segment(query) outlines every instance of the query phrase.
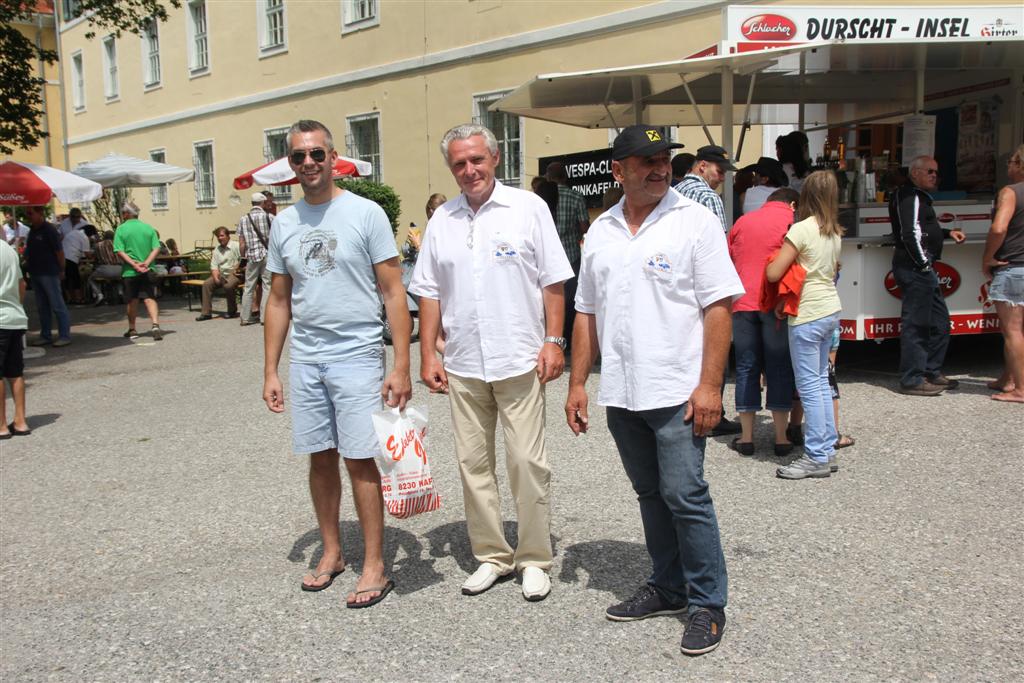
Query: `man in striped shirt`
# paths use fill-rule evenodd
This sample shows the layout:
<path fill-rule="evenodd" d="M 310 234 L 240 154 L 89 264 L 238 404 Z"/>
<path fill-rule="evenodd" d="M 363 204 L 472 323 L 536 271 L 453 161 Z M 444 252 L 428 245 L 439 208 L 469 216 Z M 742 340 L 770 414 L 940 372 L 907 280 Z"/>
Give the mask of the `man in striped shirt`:
<path fill-rule="evenodd" d="M 574 277 L 565 282 L 565 314 L 563 336 L 566 340 L 566 352 L 571 348 L 572 331 L 575 318 L 575 296 L 578 276 L 581 263 L 581 242 L 590 225 L 589 216 L 584 198 L 568 186 L 568 175 L 562 162 L 551 162 L 545 169 L 546 178 L 558 185 L 558 200 L 555 219 L 557 232 L 573 271 Z"/>
<path fill-rule="evenodd" d="M 724 231 L 728 232 L 732 224 L 726 217 L 723 202 L 715 190 L 725 181 L 725 172 L 737 170 L 729 159 L 727 151 L 722 147 L 711 145 L 699 148 L 694 165 L 681 182 L 674 189 L 684 196 L 708 208 L 720 219 Z"/>
<path fill-rule="evenodd" d="M 723 202 L 715 190 L 724 182 L 726 171 L 735 171 L 736 167 L 731 163 L 727 150 L 718 146 L 710 145 L 699 148 L 693 166 L 680 183 L 675 186 L 675 190 L 685 197 L 705 206 L 717 216 L 725 232 L 729 231 L 732 223 L 726 217 Z M 723 411 L 721 419 L 711 432 L 712 436 L 740 433 L 741 427 L 738 422 L 727 419 Z M 725 381 L 722 386 L 724 392 Z"/>
<path fill-rule="evenodd" d="M 257 322 L 251 318 L 253 296 L 258 282 L 262 282 L 262 294 L 259 306 L 259 321 L 263 321 L 271 284 L 271 274 L 266 267 L 271 221 L 266 209 L 270 202 L 269 196 L 257 191 L 251 198 L 252 208 L 238 220 L 236 230 L 239 240 L 240 257 L 246 260 L 244 287 L 241 306 L 241 327 Z"/>

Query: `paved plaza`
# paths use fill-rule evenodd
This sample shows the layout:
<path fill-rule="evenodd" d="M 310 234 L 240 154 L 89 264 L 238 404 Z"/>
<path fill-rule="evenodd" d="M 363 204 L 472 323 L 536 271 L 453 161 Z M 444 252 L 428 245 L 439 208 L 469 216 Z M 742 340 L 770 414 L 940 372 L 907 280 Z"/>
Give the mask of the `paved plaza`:
<path fill-rule="evenodd" d="M 1001 343 L 997 337 L 955 339 L 946 373 L 961 379 L 962 388 L 933 399 L 896 395 L 896 344 L 849 343 L 840 352 L 841 428 L 858 442 L 840 453 L 841 472 L 826 480 L 776 480 L 766 415 L 760 416 L 755 457 L 743 458 L 727 448 L 725 437 L 709 440 L 705 465 L 720 521 L 730 580 L 728 624 L 719 650 L 691 660 L 678 652 L 683 620 L 673 617 L 618 624 L 604 619 L 604 608 L 629 596 L 650 570 L 636 503 L 599 409 L 593 411 L 590 434 L 575 439 L 563 422 L 567 375 L 549 386 L 547 408 L 555 554 L 552 595 L 541 603 L 524 602 L 517 583 L 503 583 L 479 597 L 461 596 L 459 586 L 475 565 L 468 545 L 447 400 L 416 383 L 413 401 L 430 409 L 428 447 L 443 509 L 407 520 L 387 519 L 386 552 L 398 588 L 385 602 L 369 610 L 345 610 L 344 595 L 355 583 L 363 554 L 347 484 L 341 519 L 349 570 L 322 594 L 299 591 L 300 576 L 319 559 L 320 543 L 306 485 L 306 459 L 289 453 L 290 415 L 271 415 L 262 402 L 262 327 L 239 328 L 236 319 L 195 323 L 182 300 L 163 300 L 165 341 L 125 340 L 122 307 L 75 309 L 72 345 L 27 362 L 29 422 L 34 434 L 0 442 L 0 678 L 4 681 L 419 680 L 1007 681 L 1024 679 L 1023 569 L 1024 408 L 990 401 L 984 383 L 999 371 Z M 517 530 L 502 476 L 508 536 Z M 734 417 L 731 383 L 726 393 L 727 413 Z"/>

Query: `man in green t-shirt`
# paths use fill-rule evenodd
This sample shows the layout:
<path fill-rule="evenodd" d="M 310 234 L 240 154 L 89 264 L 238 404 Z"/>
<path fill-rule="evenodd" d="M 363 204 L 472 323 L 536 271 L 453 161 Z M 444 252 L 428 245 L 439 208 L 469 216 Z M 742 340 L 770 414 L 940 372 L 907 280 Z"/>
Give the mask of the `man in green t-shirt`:
<path fill-rule="evenodd" d="M 155 284 L 151 279 L 150 265 L 159 252 L 160 247 L 158 235 L 153 227 L 139 220 L 139 209 L 133 202 L 129 201 L 122 206 L 121 215 L 124 221 L 116 230 L 113 243 L 114 253 L 123 261 L 122 272 L 124 295 L 127 302 L 127 313 L 129 329 L 123 336 L 129 339 L 135 339 L 139 336 L 136 331 L 137 301 L 141 298 L 153 323 L 151 333 L 154 340 L 159 341 L 164 337 L 159 326 L 159 311 L 155 296 Z"/>

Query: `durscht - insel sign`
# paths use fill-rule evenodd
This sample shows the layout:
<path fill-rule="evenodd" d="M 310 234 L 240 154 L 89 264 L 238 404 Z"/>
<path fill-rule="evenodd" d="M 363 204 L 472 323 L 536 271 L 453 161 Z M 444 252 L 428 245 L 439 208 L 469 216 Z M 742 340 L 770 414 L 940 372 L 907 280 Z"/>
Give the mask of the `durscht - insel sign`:
<path fill-rule="evenodd" d="M 763 6 L 743 5 L 729 6 L 725 13 L 724 37 L 728 41 L 780 45 L 816 41 L 840 40 L 850 42 L 888 40 L 898 41 L 1017 40 L 1024 38 L 1024 2 L 1000 6 L 917 6 L 911 7 L 889 6 L 793 6 L 779 5 Z"/>

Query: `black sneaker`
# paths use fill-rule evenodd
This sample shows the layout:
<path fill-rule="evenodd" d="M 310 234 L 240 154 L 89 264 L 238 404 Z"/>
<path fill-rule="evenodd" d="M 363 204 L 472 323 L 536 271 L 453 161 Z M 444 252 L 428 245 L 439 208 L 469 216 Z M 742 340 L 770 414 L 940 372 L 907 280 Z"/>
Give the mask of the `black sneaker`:
<path fill-rule="evenodd" d="M 694 656 L 704 654 L 713 650 L 719 645 L 725 627 L 726 619 L 723 611 L 704 608 L 699 608 L 690 614 L 684 632 L 681 643 L 681 650 L 683 654 Z"/>
<path fill-rule="evenodd" d="M 163 333 L 161 329 L 158 325 L 154 325 L 151 329 L 151 333 L 152 337 L 155 341 L 159 341 L 163 339 Z"/>
<path fill-rule="evenodd" d="M 741 433 L 742 429 L 740 423 L 737 421 L 732 421 L 728 419 L 723 415 L 717 425 L 711 430 L 711 436 L 718 436 Z"/>
<path fill-rule="evenodd" d="M 133 340 L 138 338 L 139 336 L 137 332 L 134 328 L 130 328 L 127 332 L 123 334 L 124 338 Z"/>
<path fill-rule="evenodd" d="M 674 605 L 667 603 L 649 584 L 643 584 L 632 597 L 623 602 L 609 607 L 606 611 L 606 616 L 609 620 L 618 621 L 630 621 L 639 620 L 651 617 L 677 614 L 685 612 L 687 608 L 687 604 Z"/>

